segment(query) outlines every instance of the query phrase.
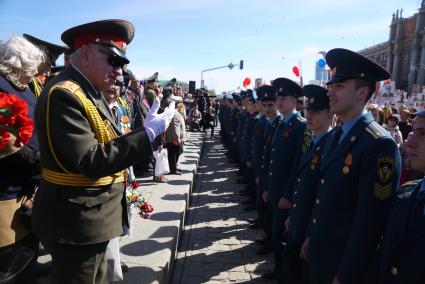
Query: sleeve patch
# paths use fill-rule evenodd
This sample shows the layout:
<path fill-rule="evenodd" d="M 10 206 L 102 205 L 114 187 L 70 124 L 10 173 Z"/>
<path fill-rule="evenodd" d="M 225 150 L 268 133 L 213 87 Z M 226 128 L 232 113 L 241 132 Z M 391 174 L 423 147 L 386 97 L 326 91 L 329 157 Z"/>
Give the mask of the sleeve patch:
<path fill-rule="evenodd" d="M 379 181 L 383 184 L 387 183 L 392 180 L 391 179 L 393 175 L 394 169 L 394 158 L 390 157 L 379 157 L 377 163 L 377 168 Z"/>
<path fill-rule="evenodd" d="M 380 185 L 379 183 L 375 183 L 374 186 L 373 191 L 373 195 L 379 199 L 381 200 L 385 200 L 391 197 L 392 193 L 392 184 Z"/>

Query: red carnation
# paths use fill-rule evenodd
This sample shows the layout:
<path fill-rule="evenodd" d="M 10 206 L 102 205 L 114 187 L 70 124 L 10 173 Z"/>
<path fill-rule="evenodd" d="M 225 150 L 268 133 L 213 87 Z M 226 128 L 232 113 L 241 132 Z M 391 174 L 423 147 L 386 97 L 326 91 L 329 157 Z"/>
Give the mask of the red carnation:
<path fill-rule="evenodd" d="M 25 100 L 19 98 L 18 96 L 6 93 L 0 92 L 0 150 L 4 149 L 8 144 L 10 140 L 10 133 L 14 135 L 16 138 L 15 146 L 19 147 L 22 143 L 27 144 L 32 136 L 33 130 L 33 123 L 32 119 L 28 117 L 28 106 Z"/>

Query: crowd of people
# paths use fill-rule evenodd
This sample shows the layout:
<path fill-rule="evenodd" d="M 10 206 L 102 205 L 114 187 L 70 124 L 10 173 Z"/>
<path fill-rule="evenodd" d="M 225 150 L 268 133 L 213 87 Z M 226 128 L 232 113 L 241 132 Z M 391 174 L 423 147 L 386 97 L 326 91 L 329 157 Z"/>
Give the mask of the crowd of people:
<path fill-rule="evenodd" d="M 48 273 L 52 283 L 108 283 L 105 253 L 110 240 L 125 235 L 129 227 L 126 189 L 139 177 L 151 176 L 156 183 L 168 182 L 164 172 L 155 171 L 156 156 L 167 148 L 169 174 L 181 175 L 178 163 L 186 138 L 186 129 L 206 132 L 209 128 L 211 139 L 218 124 L 231 161 L 239 165 L 241 178 L 238 182 L 248 186 L 240 193 L 248 197 L 244 203 L 246 210 L 257 210 L 258 218 L 250 221 L 253 229 L 264 228 L 265 238 L 257 241 L 261 246 L 257 254 L 274 253 L 274 270 L 262 276 L 268 279 L 277 279 L 282 283 L 421 283 L 425 280 L 423 255 L 425 186 L 421 179 L 425 171 L 424 141 L 425 111 L 414 111 L 403 105 L 398 108 L 368 104 L 376 82 L 391 77 L 385 69 L 354 52 L 343 49 L 333 49 L 325 56 L 333 74 L 327 89 L 313 85 L 300 86 L 288 78 L 276 78 L 273 83 L 218 99 L 202 88 L 192 95 L 184 91 L 175 78 L 161 87 L 158 72 L 142 80 L 133 72 L 125 50 L 134 37 L 134 26 L 125 20 L 105 20 L 80 25 L 64 31 L 61 37 L 66 46 L 56 45 L 29 35 L 13 36 L 0 44 L 0 92 L 8 96 L 16 95 L 28 105 L 28 115 L 34 122 L 34 130 L 27 144 L 21 143 L 18 133 L 0 128 L 0 283 L 36 283 L 36 276 Z M 37 261 L 40 243 L 52 257 L 52 265 L 47 272 Z M 64 53 L 64 66 L 56 67 L 55 60 Z"/>
<path fill-rule="evenodd" d="M 254 91 L 249 89 L 226 97 L 221 105 L 220 118 L 223 140 L 228 149 L 228 158 L 239 167 L 237 183 L 246 184 L 240 195 L 248 197 L 242 202 L 246 210 L 257 210 L 257 218 L 249 220 L 251 229 L 264 229 L 265 237 L 256 241 L 260 246 L 257 255 L 274 254 L 274 269 L 261 276 L 266 279 L 274 279 L 286 284 L 310 283 L 314 284 L 363 283 L 424 283 L 425 279 L 423 255 L 425 251 L 424 242 L 425 222 L 425 184 L 422 179 L 425 173 L 425 143 L 424 139 L 425 109 L 413 110 L 402 104 L 397 110 L 391 106 L 379 106 L 368 103 L 375 90 L 375 83 L 389 78 L 390 74 L 383 68 L 366 58 L 352 51 L 338 48 L 329 51 L 325 58 L 332 71 L 332 76 L 326 88 L 314 85 L 299 86 L 296 82 L 286 78 L 278 78 Z M 298 102 L 306 100 L 305 105 Z"/>

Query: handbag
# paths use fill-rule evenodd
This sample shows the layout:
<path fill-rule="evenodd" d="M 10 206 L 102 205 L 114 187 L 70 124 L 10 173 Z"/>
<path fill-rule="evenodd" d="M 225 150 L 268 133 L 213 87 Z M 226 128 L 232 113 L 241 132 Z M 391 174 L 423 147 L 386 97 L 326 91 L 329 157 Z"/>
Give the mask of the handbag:
<path fill-rule="evenodd" d="M 168 152 L 165 148 L 161 150 L 162 151 L 157 150 L 153 152 L 154 157 L 156 161 L 155 162 L 155 176 L 160 176 L 166 174 L 170 172 L 168 161 Z"/>

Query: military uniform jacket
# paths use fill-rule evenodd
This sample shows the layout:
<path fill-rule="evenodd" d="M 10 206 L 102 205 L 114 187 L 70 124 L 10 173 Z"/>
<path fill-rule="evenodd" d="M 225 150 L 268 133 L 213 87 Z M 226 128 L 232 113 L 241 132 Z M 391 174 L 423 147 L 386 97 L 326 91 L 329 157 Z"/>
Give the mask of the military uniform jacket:
<path fill-rule="evenodd" d="M 98 142 L 88 120 L 82 105 L 73 92 L 61 87 L 54 89 L 50 95 L 49 117 L 47 117 L 48 97 L 49 92 L 55 85 L 64 81 L 71 81 L 77 84 L 85 96 L 92 101 L 102 118 L 113 127 L 114 131 L 119 132 L 108 106 L 102 95 L 96 91 L 83 75 L 71 65 L 49 83 L 43 91 L 36 106 L 35 119 L 40 145 L 41 164 L 43 168 L 58 172 L 63 172 L 57 161 L 68 171 L 94 179 L 114 174 L 129 167 L 151 153 L 150 142 L 145 130 L 141 128 L 119 137 L 103 145 Z M 92 244 L 106 241 L 122 234 L 124 225 L 128 225 L 125 196 L 125 184 L 121 182 L 103 186 L 89 187 L 60 185 L 42 179 L 35 200 L 32 218 L 32 223 L 34 231 L 41 240 L 69 244 Z M 55 160 L 49 145 L 47 127 L 47 119 L 49 119 L 49 128 L 52 146 L 57 157 Z"/>
<path fill-rule="evenodd" d="M 242 110 L 239 116 L 238 121 L 238 125 L 236 135 L 237 141 L 236 145 L 238 149 L 239 155 L 240 158 L 242 163 L 246 163 L 246 160 L 243 160 L 244 150 L 244 141 L 246 132 L 247 122 L 250 116 L 250 115 L 247 110 Z"/>
<path fill-rule="evenodd" d="M 420 185 L 425 181 L 417 180 L 403 185 L 398 191 L 394 200 L 384 237 L 381 264 L 380 283 L 385 284 L 397 283 L 402 284 L 406 283 L 413 284 L 425 283 L 425 210 L 425 193 L 419 193 Z"/>
<path fill-rule="evenodd" d="M 263 156 L 262 154 L 260 181 L 261 188 L 265 191 L 268 190 L 269 174 L 268 176 L 269 171 L 271 151 L 272 143 L 272 139 L 275 132 L 282 121 L 282 117 L 279 115 L 275 117 L 271 125 L 269 120 L 265 125 L 264 137 Z"/>
<path fill-rule="evenodd" d="M 327 141 L 328 133 L 322 136 L 316 144 L 310 143 L 305 153 L 302 155 L 296 175 L 296 180 L 292 200 L 293 200 L 293 204 L 290 210 L 289 237 L 290 235 L 292 241 L 296 242 L 297 244 L 301 244 L 306 240 L 307 228 L 310 221 L 311 215 L 316 197 L 316 189 L 319 176 L 321 158 L 326 140 Z"/>
<path fill-rule="evenodd" d="M 241 160 L 244 164 L 245 163 L 249 160 L 250 160 L 251 151 L 253 136 L 253 132 L 254 120 L 255 116 L 254 114 L 250 114 L 248 113 L 243 126 L 241 144 Z"/>
<path fill-rule="evenodd" d="M 264 133 L 267 122 L 266 116 L 262 115 L 261 117 L 257 116 L 254 117 L 253 126 L 253 134 L 252 132 L 253 137 L 252 142 L 251 153 L 248 158 L 248 161 L 250 161 L 254 170 L 255 177 L 259 177 L 261 172 L 261 159 L 264 153 L 264 149 L 263 149 L 265 141 L 265 135 Z"/>
<path fill-rule="evenodd" d="M 315 202 L 309 229 L 310 246 L 309 255 L 309 262 L 312 269 L 330 278 L 337 275 L 341 283 L 362 283 L 366 269 L 381 238 L 384 230 L 390 209 L 392 196 L 399 183 L 400 171 L 400 155 L 397 145 L 388 132 L 375 122 L 371 114 L 367 113 L 357 121 L 338 146 L 335 128 L 329 135 L 320 168 L 320 178 L 317 190 L 317 202 Z"/>
<path fill-rule="evenodd" d="M 305 144 L 306 127 L 305 119 L 297 112 L 287 123 L 281 122 L 273 137 L 271 145 L 270 163 L 268 173 L 267 173 L 269 181 L 268 188 L 268 197 L 272 205 L 276 207 L 279 200 L 283 197 L 288 200 L 292 199 L 293 186 L 300 159 L 309 142 L 309 136 L 306 136 L 307 139 Z"/>

